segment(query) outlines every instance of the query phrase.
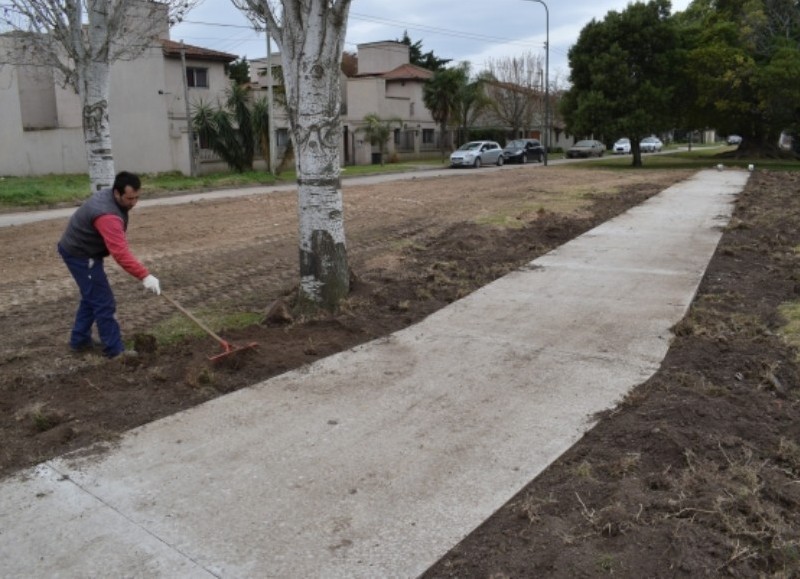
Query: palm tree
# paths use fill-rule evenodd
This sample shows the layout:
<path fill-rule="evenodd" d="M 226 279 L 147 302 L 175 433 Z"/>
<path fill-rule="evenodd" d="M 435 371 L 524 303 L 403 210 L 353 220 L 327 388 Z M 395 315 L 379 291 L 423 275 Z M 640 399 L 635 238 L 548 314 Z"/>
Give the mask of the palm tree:
<path fill-rule="evenodd" d="M 244 172 L 246 163 L 239 145 L 235 125 L 230 112 L 224 109 L 213 106 L 201 100 L 193 106 L 194 111 L 192 117 L 193 129 L 208 146 L 212 150 L 231 168 L 239 172 Z"/>
<path fill-rule="evenodd" d="M 491 106 L 492 102 L 485 93 L 484 86 L 488 79 L 487 74 L 482 72 L 475 80 L 469 81 L 470 73 L 470 62 L 463 62 L 458 66 L 463 70 L 465 81 L 458 94 L 454 115 L 457 119 L 459 130 L 459 145 L 469 140 L 468 127 L 474 123 L 476 118 L 485 110 Z"/>
<path fill-rule="evenodd" d="M 457 108 L 458 98 L 463 86 L 467 83 L 467 77 L 463 67 L 441 69 L 425 82 L 423 89 L 423 101 L 431 113 L 432 118 L 439 124 L 441 133 L 441 144 L 442 160 L 445 156 L 445 137 L 448 125 Z"/>
<path fill-rule="evenodd" d="M 228 108 L 232 113 L 238 130 L 238 141 L 241 148 L 242 156 L 248 169 L 252 169 L 256 140 L 253 129 L 252 115 L 249 106 L 249 95 L 250 89 L 233 81 L 226 92 L 227 97 L 226 104 Z"/>
<path fill-rule="evenodd" d="M 233 83 L 227 91 L 226 108 L 216 107 L 202 101 L 195 105 L 192 117 L 193 128 L 215 153 L 233 169 L 239 172 L 252 169 L 257 137 L 261 138 L 262 127 L 254 127 L 254 121 L 264 122 L 260 119 L 254 119 L 248 104 L 248 89 L 240 85 Z"/>
<path fill-rule="evenodd" d="M 257 99 L 253 104 L 251 118 L 252 128 L 256 144 L 259 148 L 264 159 L 267 163 L 269 172 L 275 169 L 269 165 L 271 159 L 270 152 L 269 132 L 270 130 L 268 103 L 266 98 Z"/>
<path fill-rule="evenodd" d="M 376 113 L 370 113 L 363 118 L 365 125 L 357 130 L 364 132 L 371 145 L 379 147 L 381 165 L 384 166 L 384 149 L 385 145 L 392 133 L 394 123 L 401 127 L 402 123 L 401 119 L 395 118 L 385 120 L 381 119 Z"/>

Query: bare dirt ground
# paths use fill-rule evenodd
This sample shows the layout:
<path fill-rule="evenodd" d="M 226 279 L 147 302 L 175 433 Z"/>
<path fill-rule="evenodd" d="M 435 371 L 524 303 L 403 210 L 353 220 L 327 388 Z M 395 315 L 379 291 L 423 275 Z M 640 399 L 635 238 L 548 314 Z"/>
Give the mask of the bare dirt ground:
<path fill-rule="evenodd" d="M 800 577 L 800 376 L 795 351 L 780 338 L 778 305 L 799 298 L 800 175 L 758 172 L 750 179 L 688 317 L 675 328 L 676 338 L 659 374 L 638 388 L 581 441 L 427 573 L 426 577 L 591 577 L 608 574 L 630 577 Z M 94 442 L 111 442 L 123 431 L 414 323 L 432 312 L 688 176 L 686 172 L 641 172 L 529 167 L 453 172 L 453 176 L 344 188 L 349 257 L 355 277 L 351 296 L 341 314 L 221 332 L 234 343 L 260 342 L 261 348 L 222 366 L 210 366 L 205 357 L 220 350 L 208 337 L 190 338 L 152 348 L 152 334 L 179 315 L 165 300 L 144 293 L 139 284 L 109 263 L 123 332 L 144 352 L 135 363 L 126 365 L 90 354 L 77 358 L 65 345 L 76 303 L 76 289 L 54 249 L 66 220 L 51 221 L 0 230 L 0 476 Z M 297 270 L 295 193 L 277 193 L 234 200 L 135 210 L 129 232 L 133 249 L 161 280 L 165 290 L 194 313 L 262 312 L 279 297 L 290 301 Z"/>

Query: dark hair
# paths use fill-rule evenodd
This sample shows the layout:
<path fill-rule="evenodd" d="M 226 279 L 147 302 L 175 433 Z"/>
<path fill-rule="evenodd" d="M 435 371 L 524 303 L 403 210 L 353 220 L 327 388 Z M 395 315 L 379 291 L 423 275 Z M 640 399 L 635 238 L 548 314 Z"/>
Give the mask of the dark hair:
<path fill-rule="evenodd" d="M 141 182 L 139 177 L 135 174 L 123 171 L 116 175 L 113 185 L 113 190 L 123 195 L 127 186 L 130 186 L 133 190 L 138 191 L 141 187 Z"/>

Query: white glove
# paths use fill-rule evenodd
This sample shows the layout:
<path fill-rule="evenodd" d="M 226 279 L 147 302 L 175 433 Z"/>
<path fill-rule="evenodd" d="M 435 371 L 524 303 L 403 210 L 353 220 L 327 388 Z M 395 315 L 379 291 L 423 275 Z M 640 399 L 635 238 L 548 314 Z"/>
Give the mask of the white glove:
<path fill-rule="evenodd" d="M 147 275 L 143 280 L 143 284 L 146 290 L 150 290 L 157 295 L 161 295 L 161 290 L 159 280 L 155 276 L 151 275 Z"/>

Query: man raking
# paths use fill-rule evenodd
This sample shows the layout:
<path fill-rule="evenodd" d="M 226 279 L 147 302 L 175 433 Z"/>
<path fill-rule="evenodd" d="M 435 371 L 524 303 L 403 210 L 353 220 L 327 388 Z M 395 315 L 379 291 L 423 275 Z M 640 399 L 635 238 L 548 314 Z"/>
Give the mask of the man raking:
<path fill-rule="evenodd" d="M 95 346 L 92 337 L 92 326 L 96 324 L 104 355 L 112 359 L 124 355 L 136 355 L 133 351 L 125 352 L 119 325 L 115 317 L 116 302 L 103 266 L 104 258 L 111 255 L 124 270 L 143 282 L 145 288 L 158 295 L 161 291 L 159 281 L 130 251 L 126 237 L 129 211 L 138 203 L 141 182 L 137 175 L 121 171 L 115 178 L 112 188 L 104 189 L 93 194 L 72 216 L 58 245 L 58 250 L 78 286 L 81 296 L 69 342 L 71 350 L 78 352 L 92 350 Z"/>

